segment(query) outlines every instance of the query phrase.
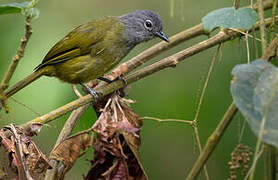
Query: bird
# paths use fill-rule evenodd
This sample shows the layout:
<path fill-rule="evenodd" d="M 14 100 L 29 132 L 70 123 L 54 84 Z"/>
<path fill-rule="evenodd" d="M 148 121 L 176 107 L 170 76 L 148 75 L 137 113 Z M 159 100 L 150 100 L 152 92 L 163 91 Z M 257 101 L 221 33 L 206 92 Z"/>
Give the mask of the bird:
<path fill-rule="evenodd" d="M 163 28 L 160 16 L 155 12 L 151 10 L 134 10 L 136 11 L 119 16 L 107 16 L 82 24 L 71 31 L 63 38 L 54 45 L 39 64 L 30 75 L 17 83 L 5 93 L 5 97 L 10 97 L 18 91 L 42 76 L 56 77 L 57 78 L 64 82 L 72 84 L 79 84 L 85 87 L 94 98 L 98 99 L 97 92 L 86 85 L 87 82 L 96 79 L 109 81 L 102 76 L 114 67 L 137 45 L 157 37 L 169 43 L 169 39 L 162 31 Z"/>

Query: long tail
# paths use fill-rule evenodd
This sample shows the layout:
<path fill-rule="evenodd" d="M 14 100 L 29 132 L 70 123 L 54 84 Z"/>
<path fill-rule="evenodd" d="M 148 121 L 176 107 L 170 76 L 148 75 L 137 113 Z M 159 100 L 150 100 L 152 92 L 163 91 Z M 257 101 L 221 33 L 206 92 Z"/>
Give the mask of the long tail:
<path fill-rule="evenodd" d="M 13 86 L 4 94 L 7 98 L 13 95 L 17 92 L 25 87 L 36 80 L 37 79 L 43 75 L 43 70 L 39 70 L 35 71 L 22 80 L 17 83 Z"/>

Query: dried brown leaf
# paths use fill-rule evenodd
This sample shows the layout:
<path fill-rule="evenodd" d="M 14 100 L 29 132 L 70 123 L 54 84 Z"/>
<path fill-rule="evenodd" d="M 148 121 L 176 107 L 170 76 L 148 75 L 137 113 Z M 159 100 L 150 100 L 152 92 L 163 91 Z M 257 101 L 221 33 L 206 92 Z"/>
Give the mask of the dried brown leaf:
<path fill-rule="evenodd" d="M 15 144 L 15 141 L 13 137 L 14 136 L 6 137 L 5 132 L 9 131 L 7 130 L 1 129 L 0 132 L 1 141 L 1 145 L 2 145 L 6 152 L 8 152 L 9 161 L 10 163 L 9 167 L 4 167 L 7 168 L 11 168 L 11 171 L 17 175 L 19 180 L 20 179 L 22 178 L 22 167 L 19 159 L 16 153 L 17 152 Z"/>
<path fill-rule="evenodd" d="M 36 179 L 42 179 L 47 169 L 50 169 L 51 167 L 49 162 L 45 155 L 44 155 L 36 145 L 31 139 L 25 139 L 28 141 L 24 141 L 25 145 L 24 152 L 25 150 L 26 158 L 26 163 L 27 167 L 31 173 L 32 177 Z"/>
<path fill-rule="evenodd" d="M 89 147 L 91 146 L 91 139 L 88 132 L 82 132 L 84 133 L 79 133 L 68 138 L 55 147 L 50 156 L 50 159 L 55 159 L 62 162 L 65 167 L 65 168 L 62 173 L 66 173 L 69 169 L 70 170 L 76 160 L 79 156 L 81 152 L 81 150 L 85 150 Z"/>
<path fill-rule="evenodd" d="M 126 101 L 116 95 L 112 95 L 110 99 L 106 100 L 106 104 L 103 102 L 95 107 L 97 112 L 102 112 L 93 127 L 94 131 L 98 134 L 94 146 L 94 158 L 92 162 L 92 166 L 85 179 L 137 179 L 135 180 L 147 179 L 147 177 L 140 160 L 139 150 L 140 144 L 140 129 L 142 125 L 142 121 L 136 113 L 127 105 L 125 103 L 131 101 Z"/>

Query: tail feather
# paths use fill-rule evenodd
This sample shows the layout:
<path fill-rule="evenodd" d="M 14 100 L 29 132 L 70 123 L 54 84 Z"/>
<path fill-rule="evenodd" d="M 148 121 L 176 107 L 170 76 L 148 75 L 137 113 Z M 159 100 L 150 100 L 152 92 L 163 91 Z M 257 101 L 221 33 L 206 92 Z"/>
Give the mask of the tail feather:
<path fill-rule="evenodd" d="M 8 98 L 9 97 L 13 95 L 17 92 L 25 87 L 36 80 L 37 79 L 43 75 L 43 70 L 39 70 L 35 71 L 31 74 L 22 80 L 17 83 L 13 86 L 7 91 L 6 91 L 4 95 Z"/>

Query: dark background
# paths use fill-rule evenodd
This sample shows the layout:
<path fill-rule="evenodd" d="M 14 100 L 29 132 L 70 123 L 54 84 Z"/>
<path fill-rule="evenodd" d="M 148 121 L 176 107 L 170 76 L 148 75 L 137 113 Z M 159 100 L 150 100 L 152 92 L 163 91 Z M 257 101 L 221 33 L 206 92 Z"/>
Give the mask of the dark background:
<path fill-rule="evenodd" d="M 170 1 L 163 0 L 84 0 L 80 1 L 68 0 L 49 0 L 45 1 L 41 0 L 37 6 L 40 10 L 40 17 L 32 22 L 34 32 L 26 49 L 24 58 L 20 62 L 17 70 L 11 81 L 11 85 L 20 80 L 32 72 L 33 68 L 37 66 L 48 51 L 57 41 L 78 25 L 99 17 L 109 15 L 118 16 L 139 9 L 150 9 L 160 13 L 164 26 L 164 32 L 169 36 L 184 30 L 201 22 L 201 18 L 214 9 L 232 6 L 233 1 L 213 0 L 173 0 L 174 6 L 171 11 Z M 216 51 L 215 47 L 187 59 L 174 68 L 167 69 L 132 84 L 128 97 L 138 102 L 131 107 L 141 116 L 150 116 L 160 118 L 172 118 L 190 120 L 194 118 L 198 101 L 210 63 Z M 179 180 L 184 179 L 198 156 L 198 150 L 192 129 L 189 125 L 181 123 L 161 123 L 150 120 L 144 120 L 144 125 L 141 132 L 142 139 L 141 154 L 143 163 L 150 180 L 165 180 L 172 179 Z M 230 92 L 231 71 L 234 65 L 246 62 L 246 50 L 244 41 L 234 40 L 224 44 L 222 49 L 223 61 L 217 61 L 210 80 L 201 110 L 198 122 L 200 137 L 203 146 L 207 139 L 219 122 L 232 100 Z M 70 86 L 53 78 L 43 77 L 18 93 L 14 97 L 21 102 L 31 107 L 37 112 L 42 115 L 64 104 L 77 99 Z M 211 179 L 226 179 L 230 176 L 228 163 L 231 153 L 238 143 L 240 130 L 244 118 L 238 113 L 219 144 L 209 160 L 207 166 Z M 24 17 L 18 14 L 0 16 L 0 77 L 1 79 L 18 47 L 20 38 L 24 35 Z M 39 136 L 34 138 L 44 153 L 48 154 L 53 146 L 60 130 L 69 114 L 51 123 L 43 128 Z M 36 117 L 34 113 L 9 99 L 9 104 L 11 108 L 11 113 L 7 114 L 0 112 L 0 128 L 9 123 L 22 124 Z M 92 152 L 90 151 L 79 160 L 68 174 L 66 179 L 81 179 L 81 175 L 88 171 L 89 162 L 84 159 L 92 159 Z M 90 107 L 78 124 L 74 132 L 89 128 L 97 117 Z M 208 37 L 202 36 L 186 42 L 170 50 L 155 58 L 150 62 L 153 62 L 192 45 Z M 157 39 L 150 42 L 139 45 L 126 57 L 124 61 L 129 59 L 161 40 Z M 248 126 L 244 132 L 242 143 L 254 147 L 256 139 Z M 261 159 L 257 171 L 258 178 L 262 175 L 263 169 Z M 0 3 L 16 2 L 4 0 Z M 203 173 L 199 179 L 204 179 Z M 250 39 L 251 49 L 252 44 Z"/>

